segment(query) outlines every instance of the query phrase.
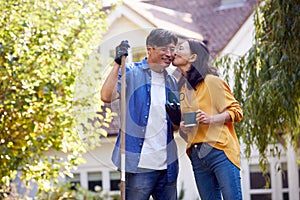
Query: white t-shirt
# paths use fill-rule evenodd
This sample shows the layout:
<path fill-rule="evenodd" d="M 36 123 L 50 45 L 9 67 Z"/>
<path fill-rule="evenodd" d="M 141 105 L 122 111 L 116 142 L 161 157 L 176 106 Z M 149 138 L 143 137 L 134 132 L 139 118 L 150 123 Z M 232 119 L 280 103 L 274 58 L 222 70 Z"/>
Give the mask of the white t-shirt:
<path fill-rule="evenodd" d="M 167 168 L 167 153 L 166 149 L 167 141 L 167 124 L 165 106 L 166 101 L 165 90 L 165 83 L 164 74 L 151 71 L 152 76 L 151 83 L 151 102 L 149 114 L 148 124 L 147 124 L 145 137 L 142 149 L 140 156 L 140 159 L 138 167 L 148 169 L 162 170 Z"/>

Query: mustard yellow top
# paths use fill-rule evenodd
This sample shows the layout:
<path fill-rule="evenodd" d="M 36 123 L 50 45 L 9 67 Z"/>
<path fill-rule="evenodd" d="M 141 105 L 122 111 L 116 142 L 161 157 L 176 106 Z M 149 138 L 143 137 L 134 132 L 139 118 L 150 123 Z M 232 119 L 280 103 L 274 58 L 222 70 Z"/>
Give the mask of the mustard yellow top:
<path fill-rule="evenodd" d="M 199 109 L 205 112 L 209 115 L 214 115 L 222 113 L 225 111 L 231 115 L 232 122 L 213 124 L 208 125 L 200 124 L 195 127 L 193 134 L 189 134 L 184 137 L 187 143 L 187 153 L 192 144 L 205 142 L 218 149 L 223 150 L 230 161 L 238 167 L 240 168 L 240 145 L 234 129 L 234 122 L 242 121 L 241 120 L 243 116 L 242 109 L 238 101 L 234 97 L 227 83 L 217 76 L 211 75 L 207 75 L 204 81 L 197 85 L 196 90 L 192 89 L 188 90 L 185 84 L 181 90 L 181 109 L 182 113 L 187 112 L 195 111 Z"/>

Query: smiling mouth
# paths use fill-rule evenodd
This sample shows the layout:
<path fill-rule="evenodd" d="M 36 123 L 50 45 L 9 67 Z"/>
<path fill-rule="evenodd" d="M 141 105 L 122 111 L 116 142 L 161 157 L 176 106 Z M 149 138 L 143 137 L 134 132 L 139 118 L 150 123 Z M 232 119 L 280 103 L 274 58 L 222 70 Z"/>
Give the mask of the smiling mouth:
<path fill-rule="evenodd" d="M 161 59 L 166 63 L 169 64 L 173 61 L 172 60 L 171 58 L 165 58 Z"/>

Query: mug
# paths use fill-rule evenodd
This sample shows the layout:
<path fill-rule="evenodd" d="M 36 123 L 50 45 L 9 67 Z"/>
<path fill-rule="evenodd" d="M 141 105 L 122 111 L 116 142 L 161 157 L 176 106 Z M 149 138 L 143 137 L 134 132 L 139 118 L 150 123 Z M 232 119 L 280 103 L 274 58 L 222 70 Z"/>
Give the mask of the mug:
<path fill-rule="evenodd" d="M 196 116 L 196 112 L 186 112 L 188 113 L 183 113 L 183 117 L 184 123 L 186 127 L 196 126 L 197 125 Z"/>

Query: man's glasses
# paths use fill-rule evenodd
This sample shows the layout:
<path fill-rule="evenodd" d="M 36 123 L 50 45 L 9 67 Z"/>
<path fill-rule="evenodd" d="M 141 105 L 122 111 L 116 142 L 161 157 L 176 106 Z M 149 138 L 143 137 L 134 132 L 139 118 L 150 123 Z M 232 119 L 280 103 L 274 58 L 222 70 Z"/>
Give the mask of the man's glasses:
<path fill-rule="evenodd" d="M 175 51 L 175 47 L 153 47 L 151 48 L 159 50 L 165 53 L 170 52 L 170 53 L 174 53 Z"/>

